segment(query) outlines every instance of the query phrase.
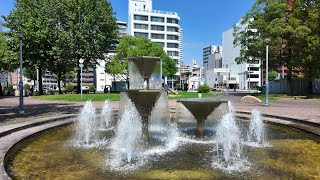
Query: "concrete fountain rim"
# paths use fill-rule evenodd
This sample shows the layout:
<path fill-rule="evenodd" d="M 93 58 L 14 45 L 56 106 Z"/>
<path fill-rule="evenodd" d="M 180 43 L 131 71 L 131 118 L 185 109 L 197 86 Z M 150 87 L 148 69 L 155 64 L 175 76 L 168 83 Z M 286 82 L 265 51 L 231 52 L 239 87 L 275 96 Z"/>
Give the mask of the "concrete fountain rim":
<path fill-rule="evenodd" d="M 17 128 L 15 131 L 7 133 L 4 132 L 3 136 L 0 136 L 0 142 L 8 141 L 3 147 L 3 142 L 0 150 L 0 179 L 6 180 L 7 179 L 11 179 L 9 175 L 8 175 L 6 171 L 5 166 L 10 155 L 14 154 L 13 150 L 19 143 L 25 140 L 33 137 L 43 132 L 68 125 L 73 123 L 76 115 L 71 113 L 69 118 L 58 116 L 54 116 L 46 119 L 50 119 L 41 124 L 35 123 L 29 125 L 24 128 Z M 268 117 L 263 121 L 270 124 L 277 124 L 286 126 L 292 128 L 299 129 L 307 133 L 315 134 L 320 137 L 320 123 L 309 120 L 308 119 L 290 118 L 283 116 L 278 116 L 267 114 L 260 114 L 264 117 Z M 305 125 L 314 123 L 312 124 L 319 130 L 315 132 L 310 129 L 302 128 L 294 125 L 291 121 L 293 121 L 297 124 Z M 250 111 L 235 111 L 235 116 L 241 118 L 241 114 L 249 115 Z M 271 121 L 272 117 L 274 119 L 278 119 L 278 121 Z M 56 121 L 52 122 L 54 118 Z M 113 110 L 116 112 L 118 110 Z M 246 115 L 244 119 L 247 117 Z"/>

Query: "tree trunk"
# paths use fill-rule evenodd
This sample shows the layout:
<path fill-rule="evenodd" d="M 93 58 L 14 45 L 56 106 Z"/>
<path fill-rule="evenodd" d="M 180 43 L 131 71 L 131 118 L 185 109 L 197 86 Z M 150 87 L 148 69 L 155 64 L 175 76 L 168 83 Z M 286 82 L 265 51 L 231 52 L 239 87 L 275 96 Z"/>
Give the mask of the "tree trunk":
<path fill-rule="evenodd" d="M 44 95 L 42 83 L 42 68 L 43 67 L 39 66 L 39 71 L 38 69 L 39 77 L 39 91 L 40 95 Z"/>
<path fill-rule="evenodd" d="M 0 82 L 0 96 L 3 96 L 2 86 Z"/>
<path fill-rule="evenodd" d="M 63 94 L 61 90 L 61 74 L 59 73 L 57 81 L 58 81 L 58 84 L 59 94 Z"/>

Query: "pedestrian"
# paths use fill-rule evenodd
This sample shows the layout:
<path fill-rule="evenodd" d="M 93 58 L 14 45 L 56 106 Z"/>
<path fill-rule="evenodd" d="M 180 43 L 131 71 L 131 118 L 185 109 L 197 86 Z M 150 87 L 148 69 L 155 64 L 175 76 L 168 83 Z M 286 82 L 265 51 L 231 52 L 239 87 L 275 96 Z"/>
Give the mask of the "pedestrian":
<path fill-rule="evenodd" d="M 236 85 L 234 85 L 234 92 L 236 92 Z"/>

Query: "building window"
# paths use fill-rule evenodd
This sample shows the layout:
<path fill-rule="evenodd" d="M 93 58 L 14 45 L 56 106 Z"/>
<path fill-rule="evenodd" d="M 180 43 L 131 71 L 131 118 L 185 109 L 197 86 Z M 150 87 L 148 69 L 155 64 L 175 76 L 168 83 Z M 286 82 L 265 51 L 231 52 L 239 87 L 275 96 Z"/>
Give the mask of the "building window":
<path fill-rule="evenodd" d="M 167 29 L 167 31 L 172 32 L 179 32 L 179 29 L 176 27 L 172 27 L 168 26 Z"/>
<path fill-rule="evenodd" d="M 105 81 L 105 79 L 100 79 L 100 81 Z"/>
<path fill-rule="evenodd" d="M 164 18 L 160 17 L 156 17 L 152 16 L 151 19 L 152 22 L 164 22 Z"/>
<path fill-rule="evenodd" d="M 178 20 L 176 19 L 171 18 L 167 18 L 167 23 L 178 24 Z"/>
<path fill-rule="evenodd" d="M 169 56 L 179 56 L 179 52 L 175 51 L 168 51 L 167 54 Z"/>
<path fill-rule="evenodd" d="M 173 43 L 168 43 L 167 46 L 167 48 L 179 48 L 179 44 Z"/>
<path fill-rule="evenodd" d="M 136 15 L 134 15 L 134 20 L 147 21 L 148 21 L 148 16 Z"/>
<path fill-rule="evenodd" d="M 141 29 L 148 30 L 148 25 L 146 24 L 136 24 L 135 22 L 134 27 L 136 29 Z"/>
<path fill-rule="evenodd" d="M 152 33 L 151 36 L 152 39 L 164 39 L 164 34 L 156 34 Z"/>
<path fill-rule="evenodd" d="M 138 36 L 148 38 L 148 33 L 134 32 L 134 36 Z"/>
<path fill-rule="evenodd" d="M 162 31 L 164 31 L 164 26 L 152 25 L 151 26 L 151 30 Z"/>
<path fill-rule="evenodd" d="M 255 74 L 250 74 L 250 78 L 259 78 L 259 75 Z M 249 78 L 249 74 L 248 73 L 247 78 Z"/>
<path fill-rule="evenodd" d="M 248 72 L 250 68 L 250 71 L 259 71 L 259 67 L 251 67 L 249 68 L 248 66 Z"/>
<path fill-rule="evenodd" d="M 165 43 L 164 45 L 164 42 L 155 42 L 158 44 L 163 47 L 164 47 Z"/>
<path fill-rule="evenodd" d="M 167 35 L 167 39 L 170 40 L 178 40 L 180 38 L 178 36 L 174 35 Z"/>

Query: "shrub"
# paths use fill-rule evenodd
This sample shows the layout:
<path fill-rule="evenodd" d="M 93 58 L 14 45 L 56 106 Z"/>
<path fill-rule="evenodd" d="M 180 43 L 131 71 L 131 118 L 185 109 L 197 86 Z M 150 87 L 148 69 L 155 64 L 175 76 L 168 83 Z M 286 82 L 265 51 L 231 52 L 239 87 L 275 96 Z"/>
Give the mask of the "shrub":
<path fill-rule="evenodd" d="M 30 89 L 30 85 L 28 84 L 26 84 L 22 87 L 25 89 Z"/>
<path fill-rule="evenodd" d="M 210 92 L 211 88 L 207 85 L 200 85 L 198 88 L 198 93 L 206 93 Z"/>
<path fill-rule="evenodd" d="M 33 96 L 40 96 L 40 92 L 38 91 L 34 91 L 33 94 Z"/>
<path fill-rule="evenodd" d="M 272 72 L 269 72 L 268 77 L 269 81 L 273 81 L 276 80 L 277 76 L 278 78 L 278 72 L 274 71 L 270 71 Z"/>
<path fill-rule="evenodd" d="M 89 88 L 89 92 L 95 92 L 95 86 L 94 85 L 90 85 Z"/>
<path fill-rule="evenodd" d="M 66 89 L 67 92 L 72 92 L 74 89 L 73 85 L 71 84 L 67 84 Z"/>
<path fill-rule="evenodd" d="M 9 83 L 7 87 L 7 85 L 4 86 L 4 90 L 12 91 L 13 90 L 13 86 L 10 84 Z"/>

